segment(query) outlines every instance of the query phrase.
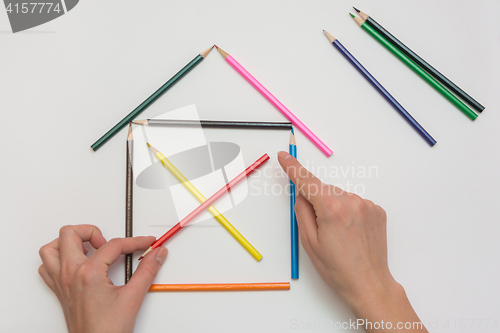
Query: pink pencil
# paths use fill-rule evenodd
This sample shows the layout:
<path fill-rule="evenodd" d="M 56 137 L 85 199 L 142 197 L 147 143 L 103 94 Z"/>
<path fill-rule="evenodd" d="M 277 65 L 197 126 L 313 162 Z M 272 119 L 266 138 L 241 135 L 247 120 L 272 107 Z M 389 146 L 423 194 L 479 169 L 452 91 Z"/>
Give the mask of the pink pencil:
<path fill-rule="evenodd" d="M 310 140 L 327 156 L 332 155 L 332 150 L 327 146 L 288 109 L 260 83 L 244 68 L 230 55 L 215 45 L 215 46 L 228 63 L 241 75 L 272 104 L 291 121 L 296 128 L 297 128 Z"/>

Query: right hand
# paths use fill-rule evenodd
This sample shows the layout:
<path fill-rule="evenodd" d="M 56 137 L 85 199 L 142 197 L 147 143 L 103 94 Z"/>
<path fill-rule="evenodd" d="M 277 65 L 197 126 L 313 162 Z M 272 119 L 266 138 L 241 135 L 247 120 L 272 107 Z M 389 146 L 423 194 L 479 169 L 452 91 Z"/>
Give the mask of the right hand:
<path fill-rule="evenodd" d="M 387 258 L 386 226 L 387 218 L 384 209 L 370 201 L 331 185 L 324 184 L 287 152 L 278 152 L 278 161 L 295 186 L 297 194 L 295 209 L 301 242 L 312 263 L 326 284 L 341 297 L 359 318 L 375 320 L 385 320 L 418 319 L 411 306 L 401 285 L 395 281 L 389 270 Z M 394 317 L 398 312 L 394 307 L 405 310 L 401 315 Z"/>

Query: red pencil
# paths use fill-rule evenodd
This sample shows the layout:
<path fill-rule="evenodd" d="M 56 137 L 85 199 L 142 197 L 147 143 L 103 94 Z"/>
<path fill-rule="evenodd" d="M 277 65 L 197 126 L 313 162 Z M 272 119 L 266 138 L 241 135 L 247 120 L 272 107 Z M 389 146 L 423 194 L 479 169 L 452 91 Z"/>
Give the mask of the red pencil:
<path fill-rule="evenodd" d="M 193 219 L 199 214 L 209 207 L 232 187 L 245 178 L 269 159 L 269 155 L 265 154 L 261 157 L 246 169 L 204 202 L 189 214 L 182 220 L 162 236 L 153 243 L 149 249 L 144 252 L 144 254 L 138 259 L 140 260 L 147 254 L 164 243 L 170 238 L 178 232 L 184 227 Z"/>

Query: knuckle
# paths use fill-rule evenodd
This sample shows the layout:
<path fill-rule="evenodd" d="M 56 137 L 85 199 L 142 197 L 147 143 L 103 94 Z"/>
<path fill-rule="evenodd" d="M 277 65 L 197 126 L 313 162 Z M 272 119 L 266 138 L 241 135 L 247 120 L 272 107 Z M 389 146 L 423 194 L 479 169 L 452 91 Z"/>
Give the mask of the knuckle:
<path fill-rule="evenodd" d="M 47 254 L 48 250 L 48 245 L 46 245 L 42 246 L 39 250 L 39 256 L 42 258 Z"/>
<path fill-rule="evenodd" d="M 345 210 L 345 206 L 341 201 L 334 197 L 328 197 L 327 199 L 327 203 L 331 210 L 335 212 L 341 212 Z"/>
<path fill-rule="evenodd" d="M 59 233 L 59 234 L 61 237 L 67 235 L 72 232 L 73 232 L 73 229 L 71 225 L 66 225 L 62 227 L 61 226 Z"/>
<path fill-rule="evenodd" d="M 353 209 L 358 212 L 364 214 L 362 213 L 366 213 L 368 207 L 364 199 L 363 199 L 359 196 L 354 194 L 350 199 L 350 204 Z"/>
<path fill-rule="evenodd" d="M 91 230 L 92 234 L 102 234 L 101 230 L 96 226 L 94 225 L 87 225 L 87 227 Z"/>
<path fill-rule="evenodd" d="M 96 277 L 97 276 L 96 271 L 91 265 L 86 264 L 82 264 L 77 271 L 77 275 L 78 279 L 79 280 L 84 284 L 88 284 L 94 281 Z"/>
<path fill-rule="evenodd" d="M 344 219 L 348 215 L 346 206 L 341 201 L 337 199 L 332 197 L 328 197 L 326 201 L 327 205 L 326 209 L 328 217 Z"/>
<path fill-rule="evenodd" d="M 379 212 L 381 219 L 384 224 L 387 222 L 387 214 L 385 210 L 380 206 L 376 205 L 378 206 L 376 206 Z"/>
<path fill-rule="evenodd" d="M 115 248 L 115 247 L 119 247 L 121 243 L 121 239 L 119 238 L 114 238 L 108 241 L 109 246 L 108 244 L 108 246 Z"/>

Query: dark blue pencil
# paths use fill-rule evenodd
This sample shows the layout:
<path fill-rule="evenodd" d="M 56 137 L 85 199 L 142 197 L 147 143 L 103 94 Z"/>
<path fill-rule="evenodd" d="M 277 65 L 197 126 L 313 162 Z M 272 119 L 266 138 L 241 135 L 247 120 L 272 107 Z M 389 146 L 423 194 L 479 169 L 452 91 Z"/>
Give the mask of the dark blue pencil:
<path fill-rule="evenodd" d="M 405 119 L 421 136 L 431 147 L 437 143 L 430 134 L 414 119 L 384 87 L 376 80 L 346 48 L 334 37 L 327 32 L 323 30 L 328 39 L 336 49 L 337 48 L 349 61 L 385 98 Z"/>
<path fill-rule="evenodd" d="M 294 183 L 290 181 L 290 213 L 291 247 L 291 279 L 298 279 L 299 275 L 298 244 L 298 229 L 296 216 L 294 208 L 295 206 L 295 187 Z M 295 158 L 297 157 L 297 150 L 295 141 L 293 128 L 292 128 L 289 147 L 289 154 Z"/>

